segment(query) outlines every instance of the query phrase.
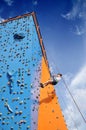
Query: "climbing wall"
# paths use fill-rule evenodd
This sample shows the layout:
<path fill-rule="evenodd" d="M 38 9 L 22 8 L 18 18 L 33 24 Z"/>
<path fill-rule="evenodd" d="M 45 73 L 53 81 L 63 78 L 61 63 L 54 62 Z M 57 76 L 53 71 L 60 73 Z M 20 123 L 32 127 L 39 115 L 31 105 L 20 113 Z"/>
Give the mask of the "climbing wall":
<path fill-rule="evenodd" d="M 5 130 L 23 130 L 30 129 L 35 130 L 36 126 L 37 118 L 38 114 L 37 113 L 38 101 L 39 87 L 38 87 L 40 76 L 40 72 L 42 54 L 36 29 L 32 15 L 28 15 L 22 17 L 9 20 L 8 21 L 1 24 L 0 25 L 0 127 Z M 35 110 L 35 120 L 33 115 Z M 36 90 L 36 95 L 35 93 Z"/>
<path fill-rule="evenodd" d="M 42 90 L 39 86 L 40 82 L 42 82 L 46 80 L 50 77 L 50 74 L 47 60 L 45 51 L 40 33 L 39 27 L 36 18 L 34 11 L 33 13 L 27 14 L 6 20 L 2 23 L 0 25 L 0 130 L 47 130 L 67 130 L 60 108 L 60 106 L 58 107 L 55 91 L 53 86 L 50 86 L 47 90 L 47 87 Z M 49 111 L 49 114 L 47 113 L 49 109 L 52 110 L 53 111 Z M 55 119 L 55 124 L 51 122 L 54 121 L 54 117 Z"/>

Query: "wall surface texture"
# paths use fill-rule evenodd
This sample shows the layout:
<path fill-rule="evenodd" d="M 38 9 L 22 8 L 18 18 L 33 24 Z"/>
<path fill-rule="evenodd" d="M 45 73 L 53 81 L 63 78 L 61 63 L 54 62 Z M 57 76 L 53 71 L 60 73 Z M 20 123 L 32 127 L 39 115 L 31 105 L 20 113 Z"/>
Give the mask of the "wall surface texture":
<path fill-rule="evenodd" d="M 65 123 L 55 92 L 54 87 L 50 85 L 43 89 L 38 86 L 40 86 L 40 82 L 44 82 L 50 78 L 50 73 L 47 60 L 45 50 L 42 41 L 38 24 L 34 13 L 30 13 L 32 14 L 27 14 L 10 19 L 7 20 L 0 24 L 0 130 L 67 130 Z"/>

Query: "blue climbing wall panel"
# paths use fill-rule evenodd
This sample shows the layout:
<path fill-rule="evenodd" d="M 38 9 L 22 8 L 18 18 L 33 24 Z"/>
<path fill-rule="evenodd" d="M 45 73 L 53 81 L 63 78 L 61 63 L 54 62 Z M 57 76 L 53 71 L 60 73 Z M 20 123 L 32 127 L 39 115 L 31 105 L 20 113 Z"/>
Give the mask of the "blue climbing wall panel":
<path fill-rule="evenodd" d="M 38 105 L 39 93 L 39 86 L 41 70 L 41 66 L 42 54 L 41 48 L 34 20 L 32 15 L 25 15 L 21 17 L 17 17 L 13 19 L 7 20 L 7 21 L 0 24 L 0 130 L 36 130 L 37 128 Z"/>

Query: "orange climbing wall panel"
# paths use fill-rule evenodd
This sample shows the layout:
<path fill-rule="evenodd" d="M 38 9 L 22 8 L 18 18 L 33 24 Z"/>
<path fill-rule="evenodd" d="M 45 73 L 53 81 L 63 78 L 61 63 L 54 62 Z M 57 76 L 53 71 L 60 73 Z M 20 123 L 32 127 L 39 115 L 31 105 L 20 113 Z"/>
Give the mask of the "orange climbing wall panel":
<path fill-rule="evenodd" d="M 48 87 L 42 88 L 40 90 L 40 97 L 39 101 L 40 99 L 39 103 L 40 102 L 38 114 L 38 130 L 68 130 L 63 116 L 62 113 L 58 100 L 58 99 L 55 92 L 54 86 L 50 85 L 46 86 Z M 42 60 L 42 69 L 41 78 L 41 82 L 45 82 L 50 78 L 50 74 L 46 63 L 45 62 L 44 57 Z"/>

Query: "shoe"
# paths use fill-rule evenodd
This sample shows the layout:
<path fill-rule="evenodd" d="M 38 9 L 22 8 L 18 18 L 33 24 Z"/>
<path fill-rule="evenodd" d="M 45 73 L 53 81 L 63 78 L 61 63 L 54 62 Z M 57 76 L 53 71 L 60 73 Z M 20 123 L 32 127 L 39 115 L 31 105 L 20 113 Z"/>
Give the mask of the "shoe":
<path fill-rule="evenodd" d="M 40 87 L 43 88 L 44 88 L 43 83 L 40 83 Z"/>

